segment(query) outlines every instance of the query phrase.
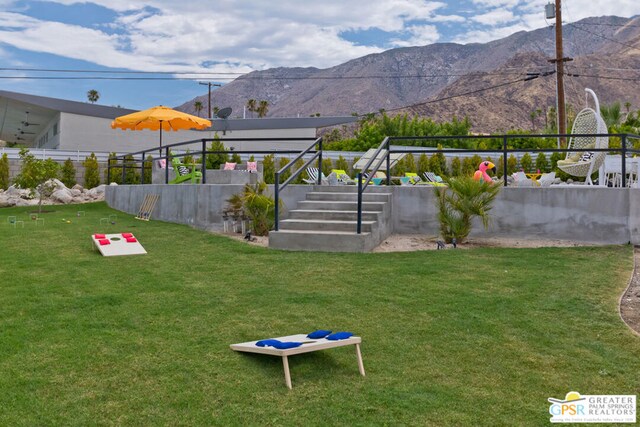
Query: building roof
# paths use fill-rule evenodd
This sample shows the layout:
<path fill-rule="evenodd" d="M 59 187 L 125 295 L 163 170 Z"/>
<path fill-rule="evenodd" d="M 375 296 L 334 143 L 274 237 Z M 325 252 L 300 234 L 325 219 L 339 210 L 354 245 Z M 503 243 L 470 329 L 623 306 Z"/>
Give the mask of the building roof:
<path fill-rule="evenodd" d="M 249 130 L 274 129 L 320 128 L 350 123 L 357 121 L 359 117 L 350 116 L 336 117 L 312 117 L 290 118 L 261 118 L 239 119 L 225 119 L 213 118 L 212 125 L 210 130 L 217 131 Z"/>

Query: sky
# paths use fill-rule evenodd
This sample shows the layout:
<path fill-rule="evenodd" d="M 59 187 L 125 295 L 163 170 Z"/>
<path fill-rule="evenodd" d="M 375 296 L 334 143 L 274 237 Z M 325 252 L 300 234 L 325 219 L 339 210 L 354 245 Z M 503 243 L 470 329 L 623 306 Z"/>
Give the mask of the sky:
<path fill-rule="evenodd" d="M 100 94 L 99 104 L 142 110 L 157 104 L 176 106 L 208 91 L 200 82 L 228 83 L 243 73 L 277 67 L 331 67 L 355 58 L 395 48 L 445 42 L 461 43 L 486 42 L 505 37 L 518 31 L 542 28 L 552 24 L 543 17 L 546 0 L 451 0 L 435 1 L 413 0 L 205 0 L 105 0 L 83 1 L 66 0 L 32 1 L 0 0 L 0 89 L 78 101 L 87 101 L 87 90 L 97 90 Z M 563 0 L 563 22 L 574 22 L 589 16 L 611 15 L 629 17 L 640 14 L 640 3 L 636 0 Z M 45 70 L 80 70 L 84 72 L 60 72 L 28 71 L 28 69 Z M 50 79 L 51 77 L 75 77 L 71 80 Z"/>

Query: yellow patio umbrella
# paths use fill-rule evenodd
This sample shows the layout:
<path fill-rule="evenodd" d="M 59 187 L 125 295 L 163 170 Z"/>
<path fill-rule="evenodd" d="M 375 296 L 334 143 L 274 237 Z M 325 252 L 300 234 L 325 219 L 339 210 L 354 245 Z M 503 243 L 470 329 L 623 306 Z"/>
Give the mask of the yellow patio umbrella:
<path fill-rule="evenodd" d="M 185 113 L 160 105 L 141 111 L 118 117 L 112 121 L 111 126 L 114 129 L 118 128 L 125 130 L 140 130 L 147 129 L 160 131 L 160 149 L 162 149 L 162 131 L 172 131 L 192 129 L 205 129 L 211 126 L 211 121 Z"/>

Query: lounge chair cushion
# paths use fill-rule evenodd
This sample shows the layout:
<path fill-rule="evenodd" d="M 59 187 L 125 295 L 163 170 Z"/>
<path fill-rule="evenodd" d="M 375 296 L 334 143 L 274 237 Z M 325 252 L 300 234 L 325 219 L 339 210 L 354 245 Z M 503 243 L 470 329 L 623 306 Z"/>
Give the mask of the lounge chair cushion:
<path fill-rule="evenodd" d="M 257 162 L 253 161 L 255 162 L 247 162 L 247 171 L 250 173 L 257 173 Z"/>
<path fill-rule="evenodd" d="M 585 162 L 590 161 L 593 157 L 595 153 L 593 152 L 584 152 L 580 157 L 579 161 L 581 162 Z"/>
<path fill-rule="evenodd" d="M 237 163 L 229 162 L 225 162 L 224 169 L 222 170 L 235 170 L 236 164 Z"/>

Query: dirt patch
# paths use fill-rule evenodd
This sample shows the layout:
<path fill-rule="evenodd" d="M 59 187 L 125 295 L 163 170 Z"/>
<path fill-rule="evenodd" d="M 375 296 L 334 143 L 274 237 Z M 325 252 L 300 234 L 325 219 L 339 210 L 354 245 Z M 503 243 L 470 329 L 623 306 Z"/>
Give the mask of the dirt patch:
<path fill-rule="evenodd" d="M 634 248 L 634 271 L 629 286 L 623 295 L 620 300 L 620 314 L 622 318 L 629 327 L 637 333 L 640 334 L 640 272 L 638 269 L 638 264 L 640 261 L 640 248 Z"/>

